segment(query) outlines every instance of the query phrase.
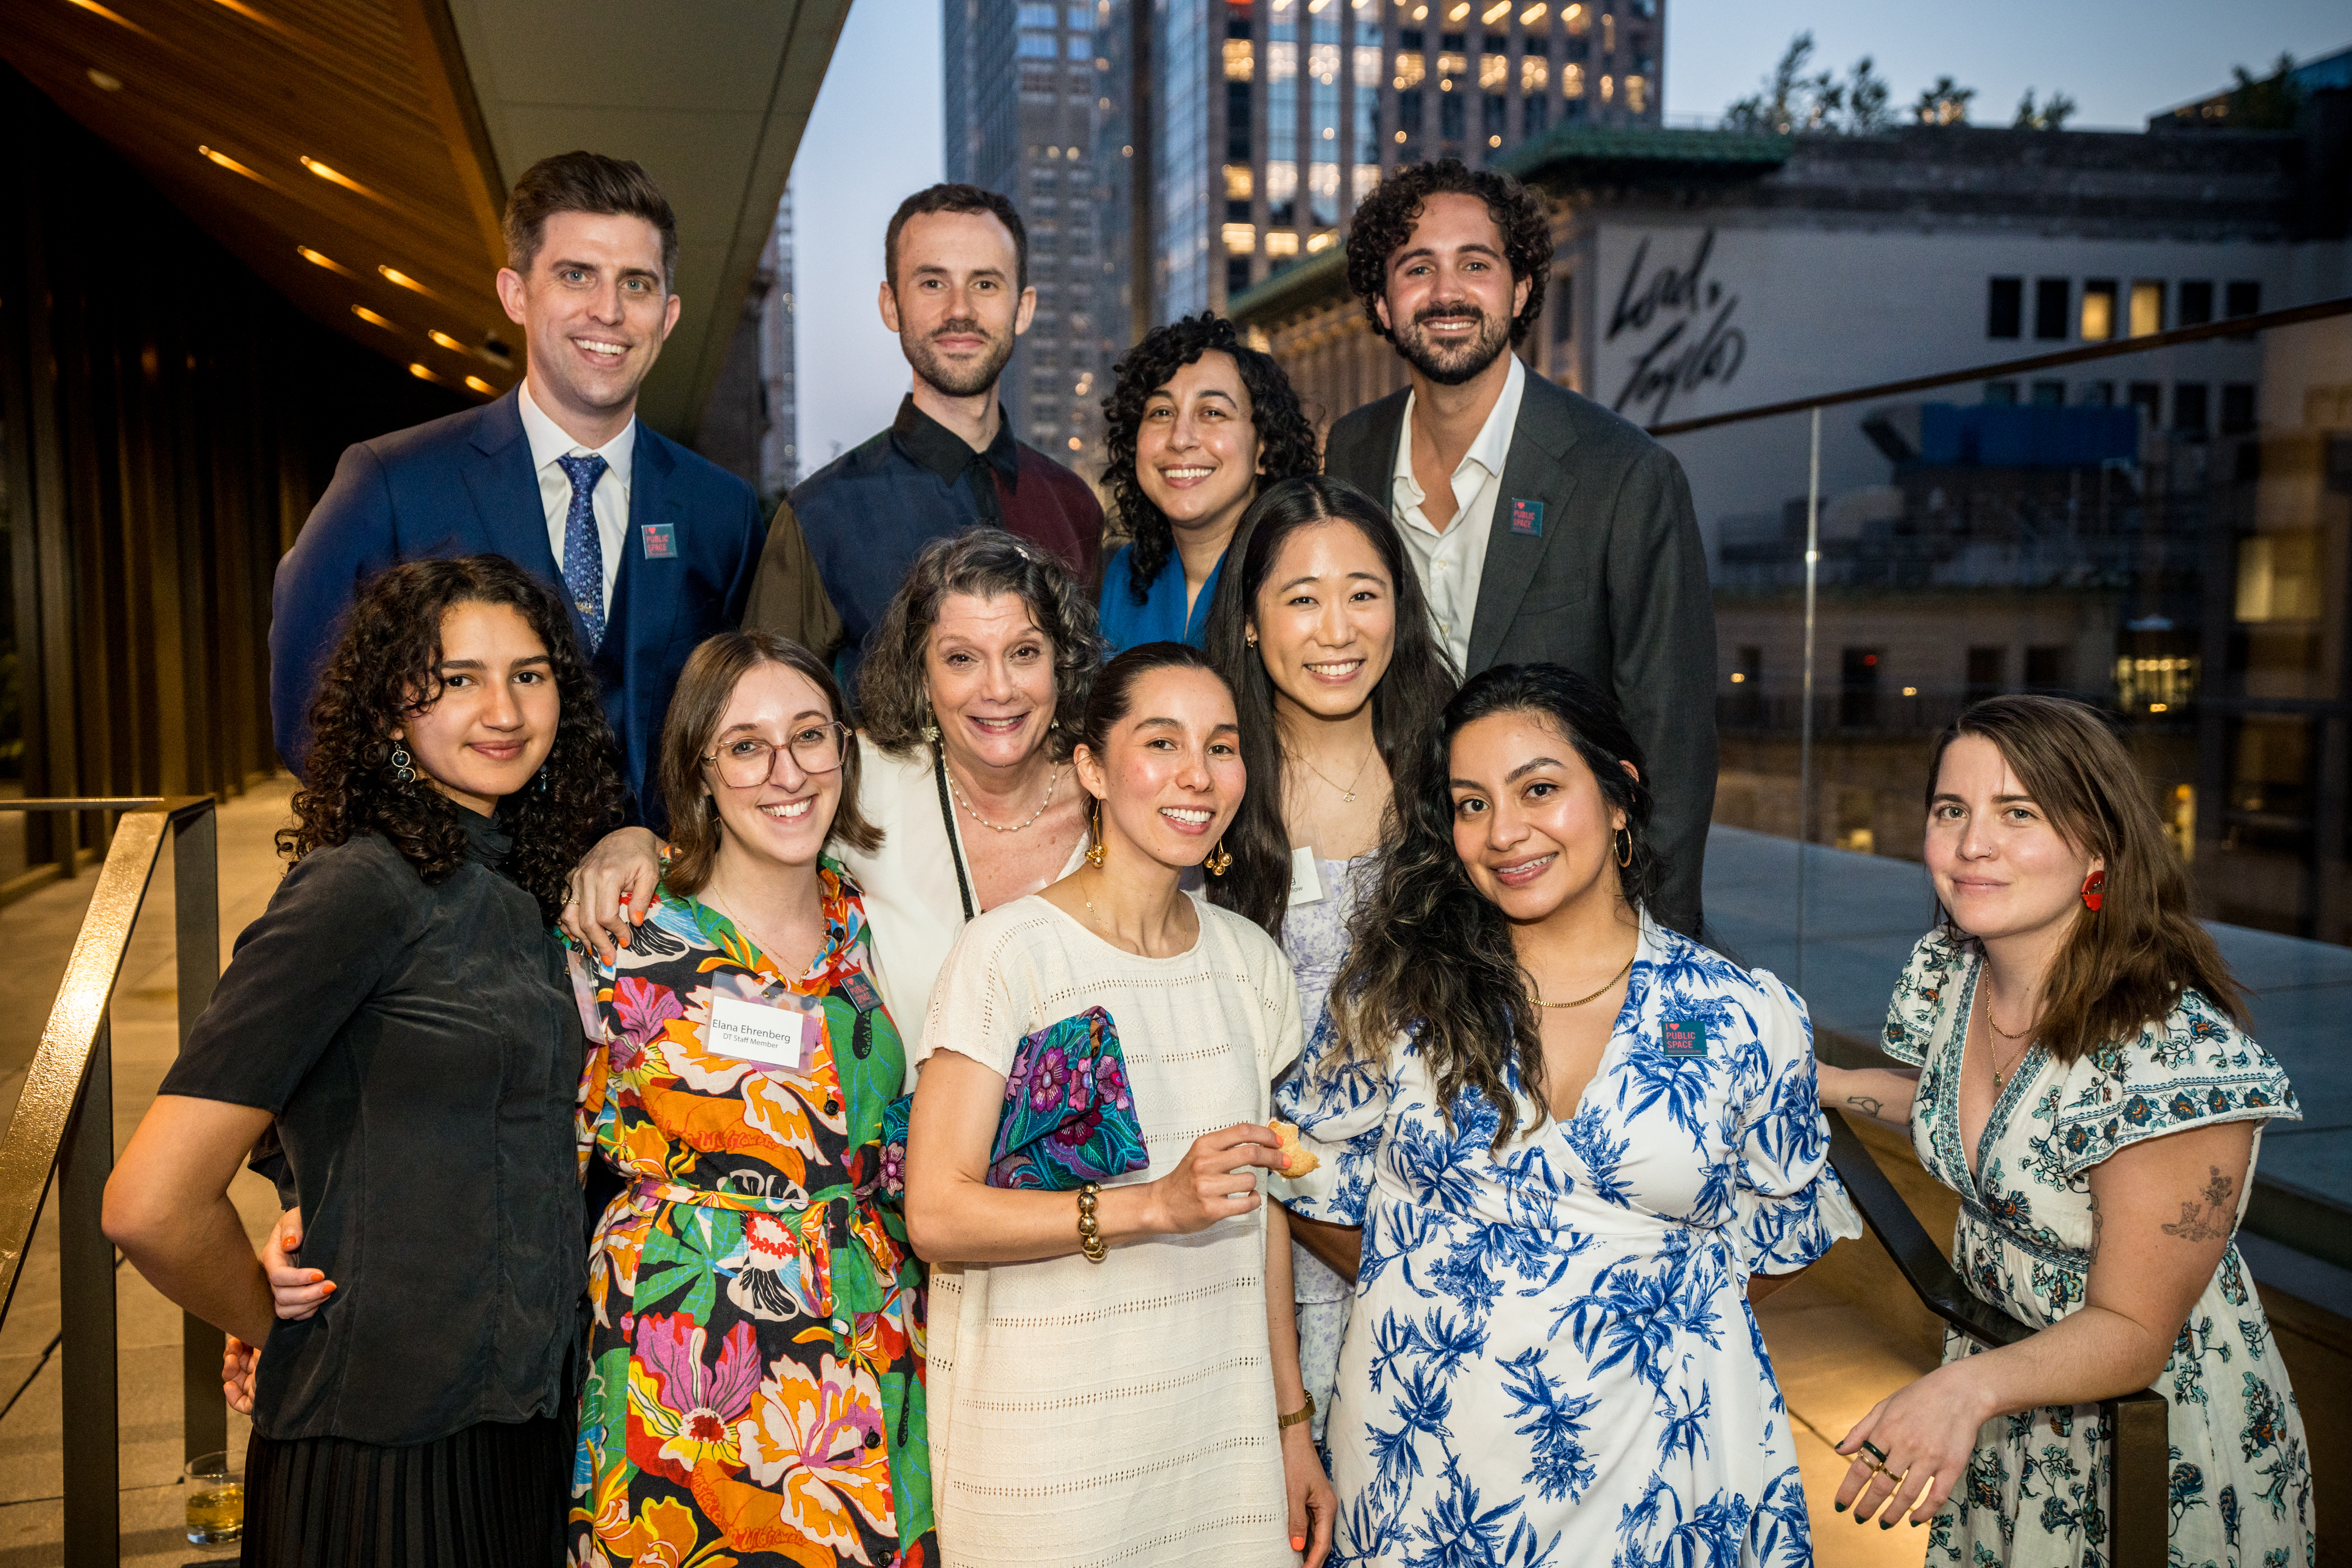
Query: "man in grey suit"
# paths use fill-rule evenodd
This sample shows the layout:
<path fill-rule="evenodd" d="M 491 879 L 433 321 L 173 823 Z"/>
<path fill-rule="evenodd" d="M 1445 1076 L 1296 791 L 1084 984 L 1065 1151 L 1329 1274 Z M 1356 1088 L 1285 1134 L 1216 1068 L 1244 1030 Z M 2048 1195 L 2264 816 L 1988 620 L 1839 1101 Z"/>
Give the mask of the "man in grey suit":
<path fill-rule="evenodd" d="M 1502 664 L 1553 661 L 1580 672 L 1614 694 L 1646 756 L 1655 802 L 1651 833 L 1666 868 L 1655 913 L 1663 923 L 1695 935 L 1700 924 L 1702 863 L 1717 776 L 1715 626 L 1705 558 L 1685 477 L 1676 459 L 1635 425 L 1528 370 L 1511 349 L 1524 341 L 1541 310 L 1553 247 L 1543 203 L 1509 176 L 1448 160 L 1401 169 L 1357 208 L 1348 243 L 1348 279 L 1375 327 L 1408 363 L 1410 387 L 1347 415 L 1328 433 L 1325 470 L 1387 501 L 1417 563 L 1439 636 L 1465 676 Z"/>

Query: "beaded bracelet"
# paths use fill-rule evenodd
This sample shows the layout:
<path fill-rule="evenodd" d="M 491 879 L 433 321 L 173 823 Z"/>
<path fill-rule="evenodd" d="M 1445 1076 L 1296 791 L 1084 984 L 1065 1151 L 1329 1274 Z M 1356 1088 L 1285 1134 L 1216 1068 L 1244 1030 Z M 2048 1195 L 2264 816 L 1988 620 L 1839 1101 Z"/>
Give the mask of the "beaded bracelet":
<path fill-rule="evenodd" d="M 1078 1210 L 1077 1227 L 1083 1254 L 1089 1262 L 1099 1264 L 1108 1258 L 1108 1247 L 1100 1238 L 1097 1212 L 1099 1192 L 1098 1184 L 1089 1182 L 1082 1185 L 1078 1192 L 1077 1205 Z"/>

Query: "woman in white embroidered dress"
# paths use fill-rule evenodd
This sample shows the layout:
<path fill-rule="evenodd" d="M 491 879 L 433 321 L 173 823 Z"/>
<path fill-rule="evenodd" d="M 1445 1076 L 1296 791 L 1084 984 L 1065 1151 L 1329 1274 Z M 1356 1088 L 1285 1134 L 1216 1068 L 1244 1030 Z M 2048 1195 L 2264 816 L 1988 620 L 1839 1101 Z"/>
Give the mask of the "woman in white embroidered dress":
<path fill-rule="evenodd" d="M 1397 776 L 1398 837 L 1358 918 L 1324 1027 L 1277 1098 L 1325 1168 L 1276 1187 L 1302 1215 L 1362 1228 L 1360 1266 L 1328 1439 L 1341 1510 L 1332 1562 L 1400 1568 L 1562 1568 L 1591 1563 L 1803 1565 L 1812 1560 L 1795 1441 L 1749 1303 L 1860 1227 L 1830 1170 L 1803 1004 L 1769 973 L 1748 972 L 1650 920 L 1643 904 L 1660 870 L 1646 838 L 1651 795 L 1617 705 L 1588 680 L 1554 665 L 1491 669 L 1469 680 Z"/>
<path fill-rule="evenodd" d="M 1946 919 L 1916 946 L 1890 1005 L 1884 1048 L 1918 1071 L 1820 1069 L 1823 1102 L 1908 1127 L 1925 1168 L 1961 1195 L 1955 1264 L 1971 1291 L 2040 1331 L 2018 1344 L 1989 1352 L 1948 1332 L 1945 1365 L 1879 1404 L 1840 1445 L 1854 1460 L 1836 1500 L 1860 1521 L 1933 1522 L 1927 1561 L 1963 1567 L 2087 1568 L 2108 1561 L 2107 1443 L 2095 1402 L 2154 1385 L 2169 1402 L 2170 1560 L 2176 1564 L 2280 1567 L 2315 1560 L 2310 1468 L 2294 1393 L 2234 1243 L 2264 1122 L 2302 1117 L 2279 1064 L 2241 1031 L 2242 999 L 2212 940 L 2190 915 L 2188 880 L 2130 756 L 2092 710 L 2063 700 L 2019 695 L 1978 703 L 1940 738 L 1930 771 L 1925 856 Z"/>
<path fill-rule="evenodd" d="M 1178 1564 L 1240 1568 L 1320 1563 L 1331 1527 L 1331 1497 L 1305 1425 L 1284 1211 L 1259 1194 L 1256 1170 L 1282 1163 L 1267 1121 L 1271 1083 L 1300 1048 L 1297 992 L 1282 952 L 1256 925 L 1179 889 L 1182 872 L 1210 862 L 1245 786 L 1232 694 L 1197 650 L 1163 641 L 1122 653 L 1096 679 L 1074 764 L 1096 803 L 1098 858 L 1043 892 L 985 912 L 964 928 L 934 987 L 908 1139 L 906 1208 L 915 1250 L 933 1263 L 929 1320 L 929 1434 L 941 1555 L 945 1564 Z M 1096 1007 L 1106 1009 L 1119 1039 L 1149 1169 L 1100 1183 L 1094 1237 L 1081 1233 L 1081 1194 L 995 1189 L 985 1182 L 1010 1072 L 1023 1038 Z"/>

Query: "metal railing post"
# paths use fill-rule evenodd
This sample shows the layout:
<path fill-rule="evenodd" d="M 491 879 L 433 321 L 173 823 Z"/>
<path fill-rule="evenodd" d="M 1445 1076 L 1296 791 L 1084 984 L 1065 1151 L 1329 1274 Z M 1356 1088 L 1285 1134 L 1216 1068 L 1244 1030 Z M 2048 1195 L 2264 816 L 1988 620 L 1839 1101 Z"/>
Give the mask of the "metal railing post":
<path fill-rule="evenodd" d="M 113 1163 L 110 1023 L 101 1020 L 95 1033 L 80 1092 L 68 1119 L 59 1155 L 58 1245 L 59 1248 L 65 1568 L 116 1568 L 119 1563 L 119 1424 L 114 1249 L 100 1229 L 103 1194 Z"/>
<path fill-rule="evenodd" d="M 199 807 L 178 814 L 173 822 L 174 901 L 178 1042 L 183 1047 L 213 994 L 220 972 L 216 816 L 209 798 Z M 193 1314 L 183 1313 L 184 1457 L 189 1459 L 226 1449 L 227 1423 L 220 1376 L 225 1343 L 223 1331 Z"/>
<path fill-rule="evenodd" d="M 1801 994 L 1804 983 L 1807 931 L 1808 879 L 1812 801 L 1811 770 L 1814 720 L 1816 596 L 1819 545 L 1821 407 L 1811 408 L 1806 544 L 1804 569 L 1803 656 L 1800 749 L 1800 794 L 1798 821 L 1794 986 Z"/>

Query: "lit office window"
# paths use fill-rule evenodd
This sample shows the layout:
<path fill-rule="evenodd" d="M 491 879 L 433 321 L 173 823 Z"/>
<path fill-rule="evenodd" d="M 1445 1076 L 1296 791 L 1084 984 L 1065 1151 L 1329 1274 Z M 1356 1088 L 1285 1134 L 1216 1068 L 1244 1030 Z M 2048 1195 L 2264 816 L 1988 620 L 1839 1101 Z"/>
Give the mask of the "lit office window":
<path fill-rule="evenodd" d="M 1639 115 L 1645 112 L 1646 92 L 1646 79 L 1640 75 L 1629 75 L 1625 79 L 1625 101 L 1629 112 Z"/>
<path fill-rule="evenodd" d="M 1610 75 L 1604 74 L 1600 79 L 1600 96 L 1604 104 L 1612 100 L 1614 94 L 1614 79 Z"/>
<path fill-rule="evenodd" d="M 1408 53 L 1400 52 L 1396 57 L 1396 73 L 1393 83 L 1401 90 L 1417 87 L 1425 78 L 1424 57 L 1420 51 Z"/>
<path fill-rule="evenodd" d="M 2080 314 L 2080 337 L 2086 342 L 2108 341 L 2116 334 L 2117 284 L 2113 280 L 2094 280 L 2084 282 Z"/>
<path fill-rule="evenodd" d="M 2153 334 L 2163 331 L 2165 284 L 2160 281 L 2138 280 L 2132 284 L 2129 298 L 2128 335 L 2136 337 Z"/>
<path fill-rule="evenodd" d="M 1228 223 L 1223 226 L 1222 234 L 1226 252 L 1233 256 L 1247 256 L 1255 249 L 1255 231 L 1253 225 L 1245 223 Z"/>
<path fill-rule="evenodd" d="M 1438 69 L 1442 78 L 1459 78 L 1467 71 L 1466 57 L 1461 53 L 1446 52 L 1440 55 Z"/>
<path fill-rule="evenodd" d="M 1380 178 L 1380 166 L 1372 163 L 1360 163 L 1354 165 L 1352 172 L 1352 201 L 1359 205 L 1365 201 L 1378 184 Z"/>
<path fill-rule="evenodd" d="M 1251 40 L 1228 38 L 1223 44 L 1225 80 L 1238 82 L 1251 81 L 1254 72 L 1254 45 Z"/>
<path fill-rule="evenodd" d="M 1297 73 L 1297 45 L 1288 42 L 1270 42 L 1266 50 L 1267 79 L 1270 84 L 1295 82 Z"/>
<path fill-rule="evenodd" d="M 1298 254 L 1299 245 L 1297 231 L 1290 229 L 1271 229 L 1266 236 L 1265 250 L 1269 257 L 1294 258 Z"/>
<path fill-rule="evenodd" d="M 1253 195 L 1253 176 L 1251 167 L 1245 163 L 1225 163 L 1223 167 L 1226 199 L 1236 201 L 1249 201 Z"/>
<path fill-rule="evenodd" d="M 1585 5 L 1579 4 L 1570 4 L 1563 13 L 1563 17 L 1570 34 L 1573 37 L 1582 37 L 1588 30 L 1589 19 Z"/>
<path fill-rule="evenodd" d="M 1617 47 L 1615 34 L 1615 18 L 1613 14 L 1604 13 L 1601 18 L 1602 31 L 1602 48 L 1604 53 L 1614 53 Z"/>
<path fill-rule="evenodd" d="M 1481 55 L 1478 76 L 1480 87 L 1484 89 L 1496 89 L 1504 86 L 1507 79 L 1508 60 L 1507 55 L 1497 52 L 1491 52 Z"/>
<path fill-rule="evenodd" d="M 1521 61 L 1520 86 L 1523 94 L 1534 94 L 1543 92 L 1549 85 L 1549 61 L 1541 56 L 1529 54 L 1523 57 Z"/>
<path fill-rule="evenodd" d="M 1563 68 L 1562 83 L 1564 95 L 1570 99 L 1582 99 L 1585 95 L 1585 71 L 1582 65 L 1571 62 L 1565 65 Z"/>
<path fill-rule="evenodd" d="M 1266 163 L 1265 174 L 1265 195 L 1269 204 L 1278 205 L 1291 202 L 1296 196 L 1297 185 L 1297 165 L 1294 160 L 1271 160 Z"/>

